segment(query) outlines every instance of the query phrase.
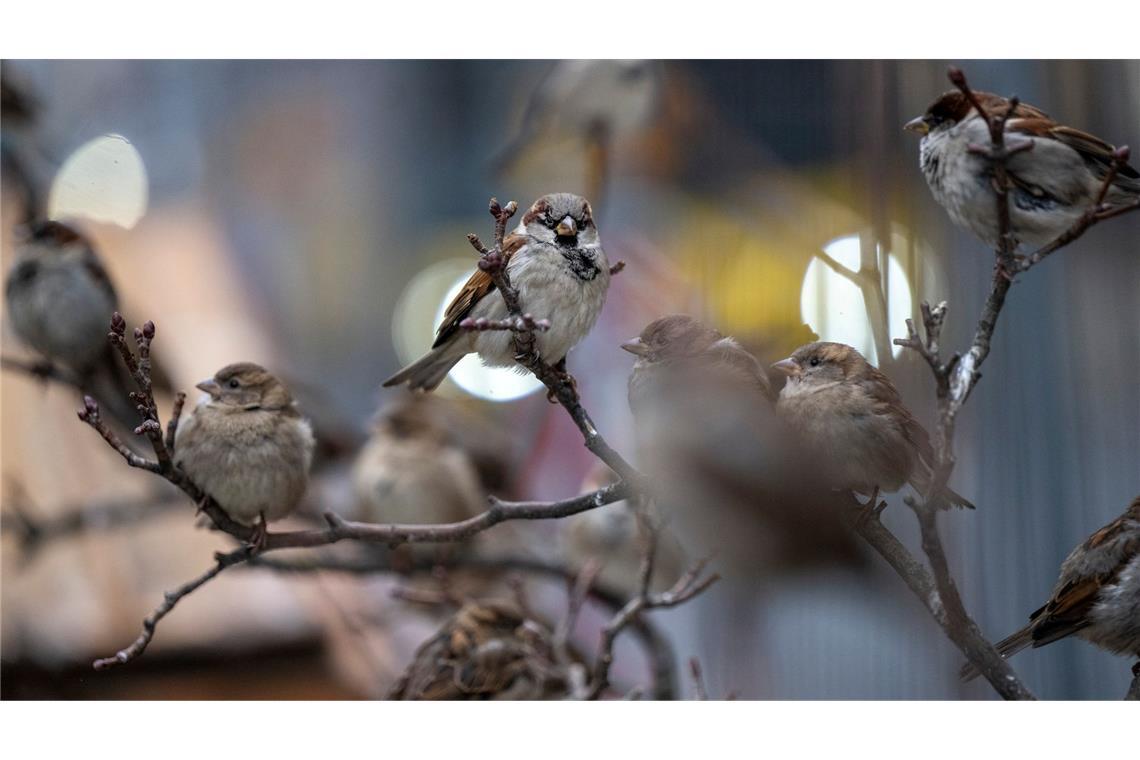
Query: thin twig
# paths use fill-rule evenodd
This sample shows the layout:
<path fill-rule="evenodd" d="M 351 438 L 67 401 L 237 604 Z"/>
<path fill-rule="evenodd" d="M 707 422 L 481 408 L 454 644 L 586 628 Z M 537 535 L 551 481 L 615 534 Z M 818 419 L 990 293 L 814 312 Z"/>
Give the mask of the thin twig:
<path fill-rule="evenodd" d="M 143 630 L 133 643 L 111 657 L 96 660 L 93 664 L 94 669 L 101 670 L 131 661 L 143 653 L 152 639 L 158 623 L 185 597 L 211 580 L 227 568 L 248 560 L 251 554 L 249 546 L 226 554 L 221 553 L 215 554 L 215 565 L 205 573 L 175 590 L 165 594 L 163 603 L 149 616 L 143 621 Z"/>
<path fill-rule="evenodd" d="M 704 681 L 701 666 L 698 658 L 694 656 L 690 658 L 689 663 L 690 671 L 694 686 L 694 695 L 696 700 L 701 701 L 707 701 L 709 697 Z"/>

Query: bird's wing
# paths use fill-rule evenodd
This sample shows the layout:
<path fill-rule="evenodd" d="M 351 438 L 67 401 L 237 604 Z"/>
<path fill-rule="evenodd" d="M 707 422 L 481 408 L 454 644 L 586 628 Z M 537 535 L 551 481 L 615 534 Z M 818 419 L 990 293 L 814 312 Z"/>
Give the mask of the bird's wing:
<path fill-rule="evenodd" d="M 723 362 L 738 372 L 759 390 L 769 402 L 775 402 L 775 398 L 768 375 L 759 361 L 736 341 L 731 338 L 725 338 L 715 342 L 710 350 L 713 367 L 718 360 Z"/>
<path fill-rule="evenodd" d="M 495 286 L 490 274 L 478 268 L 471 276 L 448 306 L 445 312 L 443 321 L 439 328 L 432 348 L 436 348 L 446 343 L 459 329 L 459 323 L 466 318 L 477 303 L 494 290 Z M 510 259 L 525 243 L 526 239 L 523 235 L 512 233 L 505 238 L 502 253 L 505 265 Z"/>
<path fill-rule="evenodd" d="M 1068 126 L 1061 125 L 1048 118 L 1020 118 L 1009 121 L 1008 131 L 1035 137 L 1043 137 L 1053 139 L 1073 149 L 1096 168 L 1102 176 L 1112 164 L 1115 147 L 1095 136 Z M 1140 173 L 1130 165 L 1124 163 L 1117 172 L 1122 176 L 1135 179 L 1140 177 Z"/>
<path fill-rule="evenodd" d="M 1140 534 L 1127 537 L 1127 533 L 1135 531 L 1127 519 L 1127 515 L 1123 515 L 1111 523 L 1092 534 L 1078 551 L 1087 552 L 1123 538 L 1124 542 L 1119 551 L 1119 561 L 1104 571 L 1080 575 L 1061 582 L 1048 602 L 1030 616 L 1033 623 L 1033 646 L 1039 647 L 1073 634 L 1088 625 L 1088 614 L 1095 603 L 1102 588 L 1115 582 L 1119 574 L 1127 564 L 1140 550 Z"/>

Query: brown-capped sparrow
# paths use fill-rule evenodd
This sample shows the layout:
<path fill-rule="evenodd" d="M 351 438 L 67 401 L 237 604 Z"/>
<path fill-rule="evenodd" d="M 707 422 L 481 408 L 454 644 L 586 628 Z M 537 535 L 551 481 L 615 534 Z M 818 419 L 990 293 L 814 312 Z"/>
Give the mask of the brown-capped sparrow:
<path fill-rule="evenodd" d="M 647 474 L 658 486 L 657 502 L 662 515 L 692 557 L 716 552 L 728 578 L 754 579 L 756 571 L 783 571 L 799 567 L 853 563 L 860 556 L 841 519 L 837 495 L 824 486 L 773 407 L 771 389 L 765 369 L 734 340 L 685 315 L 671 315 L 655 321 L 622 347 L 638 356 L 629 381 L 630 405 L 634 415 L 638 457 Z"/>
<path fill-rule="evenodd" d="M 788 376 L 777 402 L 778 411 L 809 449 L 822 459 L 833 486 L 865 494 L 896 491 L 909 482 L 924 498 L 933 472 L 934 454 L 928 434 L 902 402 L 900 395 L 889 378 L 871 364 L 853 347 L 841 343 L 817 342 L 800 347 L 788 358 L 772 365 Z M 970 502 L 947 487 L 941 495 L 946 504 L 973 509 Z"/>
<path fill-rule="evenodd" d="M 390 692 L 389 698 L 399 700 L 527 700 L 556 699 L 567 696 L 569 682 L 565 669 L 554 658 L 550 631 L 541 623 L 528 617 L 514 602 L 503 600 L 468 601 L 443 626 L 440 631 L 418 649 L 411 664 Z"/>
<path fill-rule="evenodd" d="M 276 378 L 256 363 L 243 362 L 227 365 L 196 387 L 205 393 L 195 408 L 177 427 L 174 462 L 234 520 L 247 525 L 255 525 L 263 532 L 267 521 L 280 519 L 293 512 L 307 487 L 315 440 L 309 422 L 301 416 L 288 389 Z"/>
<path fill-rule="evenodd" d="M 1029 624 L 997 644 L 996 648 L 1003 657 L 1009 657 L 1029 646 L 1041 647 L 1074 634 L 1111 653 L 1140 657 L 1140 495 L 1121 516 L 1095 532 L 1071 552 L 1061 565 L 1060 575 L 1046 604 L 1031 614 Z M 965 681 L 978 676 L 977 670 L 967 664 L 960 674 Z"/>
<path fill-rule="evenodd" d="M 529 96 L 519 128 L 493 162 L 497 170 L 506 169 L 523 155 L 532 144 L 568 138 L 581 140 L 600 139 L 620 139 L 646 126 L 656 111 L 662 91 L 663 70 L 661 62 L 642 60 L 563 60 L 554 64 Z"/>
<path fill-rule="evenodd" d="M 440 409 L 436 399 L 420 396 L 405 396 L 379 413 L 371 436 L 359 453 L 353 466 L 352 479 L 356 496 L 357 518 L 368 522 L 418 524 L 458 522 L 485 510 L 486 500 L 477 470 L 467 453 L 452 442 L 444 410 Z M 397 546 L 397 555 L 411 558 L 413 553 L 434 556 L 443 545 L 426 545 L 419 547 Z"/>
<path fill-rule="evenodd" d="M 592 328 L 601 311 L 610 281 L 609 265 L 602 248 L 589 203 L 582 197 L 567 193 L 556 193 L 540 197 L 526 212 L 517 228 L 504 239 L 503 253 L 511 283 L 519 291 L 522 308 L 536 318 L 550 321 L 550 329 L 535 334 L 538 354 L 550 364 L 558 364 Z M 506 306 L 487 271 L 476 271 L 448 307 L 430 352 L 386 381 L 384 387 L 407 384 L 410 389 L 430 391 L 439 385 L 453 366 L 468 353 L 477 352 L 488 366 L 515 366 L 514 335 L 511 331 L 464 331 L 459 324 L 466 318 L 501 320 L 507 316 Z"/>
<path fill-rule="evenodd" d="M 1057 238 L 1093 206 L 1113 159 L 1113 146 L 1092 135 L 1053 121 L 1042 111 L 1030 105 L 1019 103 L 1006 124 L 1006 147 L 1012 149 L 1028 141 L 1033 148 L 1017 152 L 1008 158 L 1007 167 L 1011 185 L 1009 206 L 1011 230 L 1018 243 L 1039 247 Z M 988 126 L 961 91 L 953 90 L 940 96 L 923 115 L 907 123 L 904 128 L 921 134 L 920 167 L 936 200 L 944 207 L 956 224 L 965 227 L 991 246 L 997 243 L 998 229 L 992 164 L 970 146 L 990 146 Z M 1110 206 L 1140 201 L 1140 174 L 1128 164 L 1121 166 L 1104 200 Z M 974 92 L 989 116 L 1003 116 L 1010 108 L 1010 100 L 991 93 Z"/>

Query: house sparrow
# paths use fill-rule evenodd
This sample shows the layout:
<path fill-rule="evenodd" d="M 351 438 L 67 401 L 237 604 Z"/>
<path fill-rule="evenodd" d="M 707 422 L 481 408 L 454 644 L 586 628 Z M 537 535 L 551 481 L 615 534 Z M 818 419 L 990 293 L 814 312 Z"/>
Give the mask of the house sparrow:
<path fill-rule="evenodd" d="M 716 552 L 728 579 L 754 579 L 756 570 L 785 570 L 807 566 L 854 564 L 861 556 L 841 520 L 837 495 L 820 483 L 820 479 L 773 408 L 771 387 L 765 369 L 737 342 L 685 315 L 670 315 L 652 323 L 622 348 L 638 356 L 629 380 L 629 402 L 634 415 L 638 457 L 650 479 L 657 485 L 657 502 L 662 515 L 692 557 Z"/>
<path fill-rule="evenodd" d="M 662 88 L 663 72 L 660 62 L 641 60 L 567 60 L 556 62 L 529 96 L 518 130 L 493 162 L 497 170 L 505 170 L 538 141 L 569 137 L 581 140 L 619 139 L 644 127 L 653 115 L 659 101 Z"/>
<path fill-rule="evenodd" d="M 1005 125 L 1009 148 L 1028 140 L 1033 148 L 1012 154 L 1006 163 L 1010 180 L 1010 220 L 1012 233 L 1019 243 L 1039 247 L 1057 238 L 1093 206 L 1113 159 L 1114 147 L 1096 137 L 1051 120 L 1045 113 L 1030 105 L 1020 103 Z M 922 116 L 908 122 L 904 128 L 921 134 L 920 166 L 934 196 L 958 225 L 966 227 L 988 244 L 997 245 L 998 235 L 992 166 L 987 158 L 970 150 L 970 145 L 987 146 L 991 143 L 987 125 L 962 93 L 955 89 L 939 97 Z M 1140 201 L 1140 174 L 1127 164 L 1120 167 L 1104 201 L 1112 206 Z M 992 93 L 974 92 L 989 115 L 1006 114 L 1011 102 Z"/>
<path fill-rule="evenodd" d="M 817 342 L 800 347 L 788 358 L 772 365 L 788 376 L 779 396 L 776 408 L 805 445 L 822 457 L 833 486 L 865 494 L 897 491 L 908 481 L 924 498 L 932 475 L 935 455 L 928 434 L 902 402 L 897 390 L 888 377 L 866 361 L 856 349 L 841 343 Z M 974 505 L 947 487 L 941 495 L 947 504 L 973 509 Z"/>
<path fill-rule="evenodd" d="M 384 410 L 377 419 L 373 434 L 361 450 L 353 466 L 352 478 L 357 504 L 357 519 L 369 522 L 419 524 L 459 522 L 485 510 L 486 500 L 477 470 L 467 453 L 453 443 L 442 410 L 435 407 L 435 399 L 411 395 Z M 413 553 L 434 556 L 440 551 L 441 545 L 403 546 L 395 549 L 398 556 L 411 560 Z"/>
<path fill-rule="evenodd" d="M 264 368 L 249 362 L 226 365 L 211 378 L 195 386 L 205 393 L 191 414 L 178 425 L 173 462 L 186 473 L 194 483 L 216 500 L 232 519 L 246 525 L 256 525 L 262 536 L 267 522 L 285 517 L 294 510 L 306 489 L 315 443 L 309 422 L 301 416 L 288 389 Z"/>
<path fill-rule="evenodd" d="M 1119 518 L 1094 533 L 1071 552 L 1061 565 L 1061 572 L 1048 602 L 1030 615 L 1029 624 L 997 644 L 996 648 L 1003 657 L 1012 656 L 1028 646 L 1040 647 L 1074 634 L 1099 647 L 1115 654 L 1140 656 L 1140 495 Z M 961 671 L 962 680 L 970 680 L 979 674 L 973 666 L 967 665 Z"/>
<path fill-rule="evenodd" d="M 46 366 L 65 369 L 69 380 L 85 394 L 94 397 L 117 425 L 131 431 L 140 421 L 137 411 L 127 395 L 127 389 L 132 386 L 128 374 L 108 342 L 109 323 L 118 305 L 115 288 L 89 240 L 74 228 L 56 221 L 39 221 L 22 226 L 15 250 L 15 262 L 7 275 L 6 296 L 9 320 L 18 338 L 42 357 Z M 165 376 L 155 370 L 155 388 L 169 387 Z"/>
<path fill-rule="evenodd" d="M 56 221 L 44 221 L 30 225 L 15 248 L 15 262 L 7 276 L 6 291 L 8 315 L 16 334 L 22 341 L 49 361 L 72 369 L 79 376 L 85 375 L 110 351 L 107 339 L 110 319 L 117 307 L 117 296 L 107 273 L 89 241 L 74 228 Z"/>
<path fill-rule="evenodd" d="M 518 290 L 524 310 L 550 322 L 550 329 L 536 334 L 537 352 L 550 364 L 562 363 L 570 349 L 591 330 L 602 308 L 610 280 L 609 264 L 602 249 L 589 204 L 583 197 L 567 193 L 556 193 L 540 197 L 524 215 L 518 227 L 504 239 L 503 251 L 512 285 Z M 489 366 L 515 366 L 514 335 L 511 331 L 464 331 L 459 324 L 468 317 L 500 320 L 507 316 L 506 306 L 487 271 L 477 270 L 447 308 L 431 352 L 386 380 L 385 387 L 406 383 L 410 389 L 429 391 L 437 387 L 455 364 L 468 353 L 476 351 Z"/>
<path fill-rule="evenodd" d="M 557 699 L 567 695 L 570 681 L 565 669 L 554 658 L 550 632 L 544 625 L 530 618 L 512 602 L 500 600 L 467 603 L 430 639 L 418 649 L 408 669 L 391 690 L 389 697 L 398 700 L 524 700 Z"/>

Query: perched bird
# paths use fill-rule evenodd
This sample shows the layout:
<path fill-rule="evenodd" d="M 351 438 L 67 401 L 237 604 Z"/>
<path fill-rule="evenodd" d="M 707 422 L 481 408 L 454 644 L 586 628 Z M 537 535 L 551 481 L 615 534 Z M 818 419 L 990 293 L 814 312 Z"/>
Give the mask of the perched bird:
<path fill-rule="evenodd" d="M 853 565 L 860 555 L 842 521 L 838 496 L 822 484 L 812 465 L 773 408 L 771 388 L 765 369 L 734 340 L 686 315 L 671 315 L 654 321 L 622 348 L 638 356 L 629 380 L 629 401 L 634 416 L 638 458 L 650 479 L 658 485 L 658 506 L 663 518 L 691 557 L 716 553 L 728 581 L 754 582 L 757 572 L 829 565 Z"/>
<path fill-rule="evenodd" d="M 570 680 L 566 670 L 554 656 L 550 632 L 544 625 L 530 618 L 514 603 L 505 599 L 467 603 L 430 639 L 419 648 L 407 670 L 394 686 L 388 697 L 399 700 L 519 700 L 557 699 L 568 695 Z"/>
<path fill-rule="evenodd" d="M 195 386 L 205 393 L 191 414 L 177 426 L 174 462 L 234 520 L 245 525 L 255 525 L 262 537 L 267 522 L 285 517 L 293 511 L 307 488 L 310 467 L 315 443 L 309 422 L 301 416 L 288 389 L 261 366 L 247 362 L 226 365 L 211 378 Z"/>
<path fill-rule="evenodd" d="M 567 193 L 556 193 L 540 197 L 524 215 L 518 227 L 504 239 L 503 253 L 511 283 L 519 292 L 523 310 L 551 323 L 548 330 L 535 334 L 538 353 L 550 364 L 562 363 L 570 349 L 589 333 L 600 313 L 610 281 L 609 265 L 601 245 L 589 203 L 582 197 Z M 431 391 L 439 385 L 453 366 L 468 353 L 477 352 L 487 366 L 515 366 L 514 335 L 509 331 L 464 331 L 459 324 L 468 317 L 501 320 L 507 316 L 506 306 L 487 271 L 477 270 L 447 308 L 431 352 L 386 380 L 385 387 L 407 383 L 409 389 Z"/>
<path fill-rule="evenodd" d="M 381 412 L 376 421 L 372 435 L 361 450 L 353 466 L 352 477 L 357 503 L 357 518 L 368 522 L 416 524 L 457 522 L 478 514 L 486 508 L 486 492 L 482 489 L 478 472 L 468 453 L 452 442 L 444 410 L 437 408 L 437 400 L 420 396 L 408 396 Z M 415 554 L 436 554 L 441 545 L 403 546 L 395 548 L 398 555 L 409 559 Z"/>
<path fill-rule="evenodd" d="M 57 221 L 40 221 L 21 226 L 15 252 L 15 261 L 7 276 L 6 297 L 9 320 L 17 337 L 44 359 L 44 374 L 50 369 L 63 370 L 66 379 L 87 395 L 94 397 L 117 425 L 131 431 L 140 421 L 137 411 L 127 395 L 132 384 L 126 370 L 108 342 L 111 317 L 118 307 L 116 292 L 107 273 L 89 240 L 73 227 Z M 154 375 L 156 389 L 169 387 L 167 379 L 156 368 Z"/>
<path fill-rule="evenodd" d="M 841 343 L 817 342 L 800 347 L 788 358 L 772 365 L 788 376 L 777 402 L 778 411 L 809 449 L 821 456 L 833 486 L 865 494 L 896 491 L 909 482 L 924 498 L 933 473 L 935 455 L 928 434 L 902 402 L 900 395 L 888 377 L 866 361 L 856 349 Z M 940 496 L 950 505 L 974 509 L 968 500 L 946 487 Z"/>
<path fill-rule="evenodd" d="M 1075 634 L 1110 653 L 1140 657 L 1140 495 L 1121 516 L 1095 532 L 1071 552 L 1061 565 L 1060 575 L 1046 604 L 1031 614 L 1029 624 L 997 644 L 996 648 L 1003 657 L 1009 657 L 1029 646 L 1037 648 Z M 965 681 L 979 675 L 974 667 L 968 664 L 960 672 Z"/>
<path fill-rule="evenodd" d="M 1095 136 L 1058 123 L 1030 104 L 1018 104 L 1006 124 L 1007 148 L 1029 140 L 1033 148 L 1010 155 L 1006 165 L 1010 182 L 1010 220 L 1012 234 L 1020 244 L 1039 246 L 1055 240 L 1093 206 L 1113 159 L 1114 147 Z M 923 115 L 908 122 L 904 128 L 921 134 L 920 167 L 935 198 L 947 211 L 955 223 L 966 228 L 990 245 L 998 243 L 998 226 L 991 163 L 984 156 L 970 150 L 972 146 L 990 145 L 988 126 L 961 91 L 953 90 L 940 96 Z M 1140 174 L 1128 164 L 1120 166 L 1104 201 L 1112 206 L 1140 202 Z M 974 92 L 989 115 L 1003 115 L 1010 109 L 1010 101 L 992 93 Z"/>
<path fill-rule="evenodd" d="M 110 351 L 107 338 L 111 316 L 117 307 L 117 297 L 113 286 L 91 243 L 74 228 L 56 221 L 45 221 L 31 224 L 15 248 L 15 261 L 7 277 L 6 292 L 8 315 L 17 337 L 53 364 L 60 364 L 72 370 L 79 376 L 85 375 Z"/>
<path fill-rule="evenodd" d="M 503 170 L 519 159 L 534 142 L 568 137 L 588 142 L 618 140 L 644 127 L 654 115 L 661 95 L 663 73 L 660 62 L 641 60 L 565 60 L 554 64 L 529 97 L 518 130 L 493 162 L 496 169 Z"/>

